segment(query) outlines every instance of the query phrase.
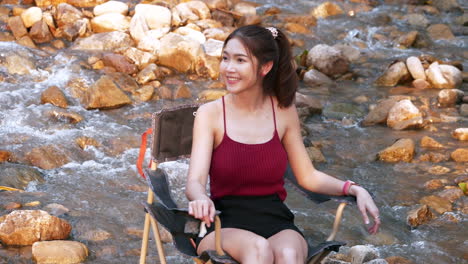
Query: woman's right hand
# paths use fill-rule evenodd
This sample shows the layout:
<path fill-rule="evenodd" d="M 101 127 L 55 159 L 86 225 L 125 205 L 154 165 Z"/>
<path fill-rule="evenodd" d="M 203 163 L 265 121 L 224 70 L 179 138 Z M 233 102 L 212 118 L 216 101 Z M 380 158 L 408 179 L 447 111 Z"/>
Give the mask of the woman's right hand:
<path fill-rule="evenodd" d="M 189 214 L 196 218 L 201 220 L 205 222 L 208 228 L 209 227 L 210 227 L 212 222 L 214 221 L 215 212 L 215 208 L 214 204 L 212 200 L 208 198 L 204 199 L 202 199 L 194 200 L 190 201 L 188 206 Z"/>

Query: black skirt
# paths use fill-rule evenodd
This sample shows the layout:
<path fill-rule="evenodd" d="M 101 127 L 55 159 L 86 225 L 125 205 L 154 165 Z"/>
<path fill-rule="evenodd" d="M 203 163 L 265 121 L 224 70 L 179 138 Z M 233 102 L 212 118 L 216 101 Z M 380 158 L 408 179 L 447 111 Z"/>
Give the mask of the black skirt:
<path fill-rule="evenodd" d="M 215 201 L 214 202 L 216 210 L 220 210 L 221 228 L 238 228 L 252 232 L 267 239 L 281 231 L 289 229 L 296 231 L 303 236 L 302 232 L 294 225 L 294 215 L 285 204 L 281 200 L 277 194 L 265 196 L 227 196 Z M 214 231 L 214 223 L 208 228 L 205 236 Z M 203 237 L 198 237 L 196 241 L 197 248 Z"/>

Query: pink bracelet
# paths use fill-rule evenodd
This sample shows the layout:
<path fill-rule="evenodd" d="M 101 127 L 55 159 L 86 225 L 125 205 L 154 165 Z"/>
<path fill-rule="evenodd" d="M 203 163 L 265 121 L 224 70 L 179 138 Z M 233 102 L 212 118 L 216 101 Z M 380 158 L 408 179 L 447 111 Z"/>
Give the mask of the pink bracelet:
<path fill-rule="evenodd" d="M 342 190 L 342 195 L 348 196 L 349 195 L 349 191 L 352 185 L 358 185 L 355 182 L 348 180 L 344 183 Z"/>

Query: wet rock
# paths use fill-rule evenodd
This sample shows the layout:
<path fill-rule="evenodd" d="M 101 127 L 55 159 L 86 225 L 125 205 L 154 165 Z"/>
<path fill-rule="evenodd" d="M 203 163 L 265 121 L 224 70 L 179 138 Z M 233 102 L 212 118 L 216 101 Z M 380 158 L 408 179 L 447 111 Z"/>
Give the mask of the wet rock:
<path fill-rule="evenodd" d="M 109 232 L 101 229 L 96 229 L 98 230 L 89 230 L 80 236 L 80 240 L 84 240 L 93 241 L 95 242 L 107 240 L 113 237 L 112 236 Z"/>
<path fill-rule="evenodd" d="M 363 263 L 366 264 L 388 264 L 388 262 L 384 259 L 376 259 Z"/>
<path fill-rule="evenodd" d="M 105 3 L 95 6 L 93 10 L 93 15 L 98 16 L 109 13 L 116 13 L 124 15 L 127 15 L 128 11 L 128 4 L 123 2 L 117 1 L 112 1 L 112 0 Z"/>
<path fill-rule="evenodd" d="M 412 82 L 413 87 L 415 87 L 417 89 L 428 89 L 432 87 L 430 83 L 425 80 L 419 79 L 417 79 Z"/>
<path fill-rule="evenodd" d="M 23 206 L 19 203 L 15 202 L 11 202 L 6 204 L 2 207 L 6 210 L 13 210 L 21 208 Z"/>
<path fill-rule="evenodd" d="M 101 4 L 105 2 L 107 0 L 67 0 L 68 3 L 72 5 L 77 7 L 84 8 L 94 7 Z"/>
<path fill-rule="evenodd" d="M 468 139 L 468 128 L 456 128 L 452 133 L 452 137 L 456 138 L 458 140 L 463 141 L 467 141 Z"/>
<path fill-rule="evenodd" d="M 219 90 L 207 89 L 209 90 L 205 90 L 199 93 L 197 98 L 200 100 L 205 101 L 212 101 L 218 99 L 227 94 L 227 91 L 225 90 Z"/>
<path fill-rule="evenodd" d="M 199 20 L 211 18 L 211 14 L 209 9 L 207 5 L 202 1 L 189 1 L 187 2 L 181 3 L 176 6 L 172 10 L 172 25 L 177 26 L 186 25 L 187 23 L 191 23 Z"/>
<path fill-rule="evenodd" d="M 182 36 L 178 34 L 173 33 L 169 33 L 161 39 L 161 47 L 159 55 L 158 65 L 161 65 L 173 68 L 180 72 L 187 72 L 195 69 L 195 67 L 200 58 L 203 54 L 203 50 L 201 45 L 199 43 L 187 40 Z"/>
<path fill-rule="evenodd" d="M 45 21 L 41 20 L 33 24 L 33 25 L 29 33 L 30 37 L 34 40 L 35 43 L 45 43 L 50 42 L 53 38 L 48 26 Z"/>
<path fill-rule="evenodd" d="M 27 35 L 28 36 L 24 36 L 17 40 L 16 43 L 18 43 L 20 45 L 30 48 L 37 49 L 37 47 L 31 38 Z"/>
<path fill-rule="evenodd" d="M 73 50 L 90 50 L 111 51 L 122 48 L 127 48 L 133 45 L 133 41 L 128 34 L 117 31 L 112 32 L 98 33 L 86 38 L 79 39 L 75 42 L 71 48 Z"/>
<path fill-rule="evenodd" d="M 71 5 L 66 3 L 62 3 L 57 6 L 57 10 L 54 17 L 56 23 L 59 28 L 68 24 L 73 24 L 77 21 L 84 18 L 84 16 L 82 12 L 78 9 Z"/>
<path fill-rule="evenodd" d="M 332 77 L 336 75 L 340 75 L 346 73 L 349 68 L 349 62 L 346 56 L 344 56 L 340 50 L 336 48 L 324 44 L 320 44 L 315 46 L 308 52 L 307 57 L 307 65 L 309 66 L 313 65 L 317 70 L 327 75 Z"/>
<path fill-rule="evenodd" d="M 151 81 L 156 79 L 156 76 L 154 72 L 156 71 L 157 67 L 157 65 L 152 63 L 153 64 L 150 64 L 137 74 L 136 78 L 135 78 L 138 83 L 141 84 L 145 84 Z"/>
<path fill-rule="evenodd" d="M 444 181 L 443 181 L 440 179 L 433 179 L 424 183 L 424 185 L 425 189 L 432 190 L 434 190 L 442 188 L 444 185 Z"/>
<path fill-rule="evenodd" d="M 55 38 L 62 38 L 67 40 L 71 42 L 75 40 L 78 37 L 85 37 L 88 28 L 91 28 L 89 20 L 87 18 L 83 18 L 76 21 L 72 23 L 66 24 L 58 28 L 54 34 Z"/>
<path fill-rule="evenodd" d="M 450 27 L 445 24 L 433 24 L 427 28 L 427 31 L 430 37 L 434 40 L 451 40 L 455 39 L 455 37 L 452 32 L 450 28 Z"/>
<path fill-rule="evenodd" d="M 179 85 L 176 89 L 173 95 L 174 95 L 173 99 L 187 98 L 191 98 L 192 96 L 190 89 L 185 85 Z"/>
<path fill-rule="evenodd" d="M 24 36 L 28 34 L 28 32 L 22 21 L 21 17 L 17 16 L 13 17 L 10 17 L 8 20 L 8 26 L 11 30 L 15 38 L 15 39 L 19 39 Z"/>
<path fill-rule="evenodd" d="M 451 202 L 443 198 L 433 195 L 429 195 L 431 196 L 426 196 L 421 199 L 420 199 L 419 203 L 429 206 L 430 208 L 434 210 L 438 213 L 441 214 L 452 211 L 452 206 Z"/>
<path fill-rule="evenodd" d="M 160 99 L 172 99 L 172 91 L 169 87 L 162 85 L 164 86 L 161 86 L 157 89 L 157 93 Z"/>
<path fill-rule="evenodd" d="M 303 81 L 309 86 L 314 87 L 324 85 L 333 85 L 336 83 L 326 75 L 315 69 L 311 69 L 304 74 Z"/>
<path fill-rule="evenodd" d="M 42 169 L 52 169 L 60 167 L 65 164 L 69 163 L 70 161 L 67 155 L 60 149 L 52 145 L 45 146 L 33 148 L 30 152 L 26 154 L 26 158 L 29 162 L 31 164 Z"/>
<path fill-rule="evenodd" d="M 133 97 L 136 101 L 145 102 L 149 101 L 152 99 L 155 89 L 152 85 L 145 85 L 140 88 L 136 90 L 134 94 L 132 95 Z"/>
<path fill-rule="evenodd" d="M 412 13 L 414 14 L 409 14 L 404 16 L 403 19 L 404 21 L 413 26 L 419 27 L 422 28 L 426 28 L 429 24 L 430 23 L 428 19 L 422 14 Z"/>
<path fill-rule="evenodd" d="M 48 212 L 50 214 L 54 216 L 58 216 L 63 215 L 69 212 L 70 210 L 64 206 L 60 204 L 54 203 L 50 204 L 48 204 L 48 205 L 44 207 L 44 210 Z"/>
<path fill-rule="evenodd" d="M 97 33 L 117 31 L 126 31 L 130 26 L 130 18 L 118 13 L 108 13 L 93 18 L 91 21 L 92 30 Z"/>
<path fill-rule="evenodd" d="M 168 8 L 161 6 L 157 5 L 143 4 L 139 4 L 135 6 L 135 15 L 139 15 L 143 16 L 150 30 L 160 30 L 164 34 L 169 32 L 171 26 L 171 22 L 172 16 L 171 12 Z"/>
<path fill-rule="evenodd" d="M 440 10 L 443 11 L 452 11 L 461 10 L 461 7 L 457 0 L 432 0 L 431 3 L 432 5 L 436 7 Z"/>
<path fill-rule="evenodd" d="M 35 242 L 40 241 L 55 240 L 66 239 L 69 237 L 71 229 L 71 225 L 65 220 L 50 215 L 46 212 L 41 210 L 18 210 L 10 213 L 10 214 L 0 217 L 0 239 L 4 244 L 11 245 L 31 245 Z"/>
<path fill-rule="evenodd" d="M 415 264 L 415 263 L 405 258 L 398 256 L 393 256 L 386 258 L 386 259 L 389 264 Z"/>
<path fill-rule="evenodd" d="M 393 129 L 397 130 L 401 130 L 413 127 L 419 127 L 423 124 L 422 114 L 417 107 L 413 105 L 411 101 L 407 99 L 405 99 L 396 103 L 390 110 L 387 119 L 387 125 Z"/>
<path fill-rule="evenodd" d="M 296 23 L 292 23 L 290 22 L 285 24 L 285 29 L 290 32 L 292 33 L 305 34 L 310 34 L 311 31 L 306 27 L 302 25 Z"/>
<path fill-rule="evenodd" d="M 451 157 L 454 161 L 459 162 L 468 162 L 468 148 L 459 148 L 457 149 L 451 153 Z"/>
<path fill-rule="evenodd" d="M 315 8 L 311 11 L 311 15 L 317 18 L 326 18 L 330 16 L 345 14 L 342 8 L 336 4 L 330 2 L 326 2 L 321 4 Z"/>
<path fill-rule="evenodd" d="M 414 79 L 419 79 L 426 80 L 426 77 L 423 65 L 422 64 L 418 57 L 412 56 L 407 58 L 406 63 L 408 70 L 413 78 Z"/>
<path fill-rule="evenodd" d="M 56 86 L 51 86 L 45 90 L 41 95 L 41 104 L 44 104 L 49 103 L 58 107 L 64 108 L 68 108 L 68 103 L 62 91 Z"/>
<path fill-rule="evenodd" d="M 412 46 L 415 42 L 418 36 L 418 32 L 416 31 L 411 31 L 399 37 L 396 41 L 398 47 L 403 48 L 408 48 Z"/>
<path fill-rule="evenodd" d="M 130 63 L 128 59 L 124 56 L 119 54 L 112 53 L 108 53 L 103 55 L 102 60 L 105 66 L 113 67 L 116 71 L 128 74 L 132 74 L 137 72 L 138 69 L 135 65 Z"/>
<path fill-rule="evenodd" d="M 15 41 L 15 37 L 9 32 L 0 32 L 0 41 L 4 42 L 8 42 L 12 41 L 11 42 Z"/>
<path fill-rule="evenodd" d="M 5 186 L 11 187 L 19 189 L 25 189 L 31 181 L 36 181 L 40 183 L 44 183 L 45 181 L 41 172 L 34 168 L 25 165 L 15 164 L 6 162 L 4 163 L 0 163 L 0 185 Z"/>
<path fill-rule="evenodd" d="M 401 162 L 399 161 L 407 162 L 411 162 L 413 158 L 414 154 L 414 150 L 415 148 L 413 140 L 409 139 L 400 139 L 391 146 L 379 152 L 378 156 L 381 161 L 390 162 Z"/>
<path fill-rule="evenodd" d="M 9 151 L 4 150 L 0 150 L 0 163 L 11 161 L 13 158 L 13 154 Z"/>
<path fill-rule="evenodd" d="M 85 244 L 75 241 L 70 241 L 56 240 L 54 241 L 49 241 L 37 242 L 33 244 L 32 249 L 32 253 L 34 261 L 39 264 L 54 263 L 66 264 L 81 263 L 85 261 L 88 255 L 88 250 Z"/>
<path fill-rule="evenodd" d="M 447 161 L 451 158 L 448 154 L 440 153 L 430 152 L 421 155 L 418 160 L 421 162 L 428 162 L 437 163 Z M 450 171 L 450 169 L 444 167 L 438 166 L 433 166 L 428 172 L 432 174 L 445 174 L 447 169 Z"/>
<path fill-rule="evenodd" d="M 113 81 L 111 77 L 104 75 L 95 83 L 91 86 L 88 92 L 86 97 L 85 108 L 89 110 L 90 109 L 104 109 L 117 108 L 127 104 L 131 104 L 130 98 L 120 89 L 116 85 Z"/>
<path fill-rule="evenodd" d="M 407 219 L 407 224 L 412 227 L 416 227 L 422 224 L 424 224 L 428 222 L 435 217 L 431 211 L 430 211 L 428 206 L 424 204 L 425 205 L 421 205 L 414 209 L 408 212 Z"/>
<path fill-rule="evenodd" d="M 460 115 L 466 117 L 468 116 L 468 104 L 462 104 L 460 107 L 459 112 L 460 110 Z"/>
<path fill-rule="evenodd" d="M 350 45 L 346 44 L 337 44 L 333 46 L 333 47 L 341 51 L 343 55 L 347 57 L 347 58 L 350 62 L 354 62 L 359 60 L 361 56 L 361 52 L 356 48 Z"/>
<path fill-rule="evenodd" d="M 364 126 L 371 126 L 376 124 L 385 123 L 386 123 L 387 119 L 389 113 L 391 108 L 397 103 L 397 100 L 393 99 L 386 99 L 379 102 L 376 107 L 371 110 L 367 115 L 362 122 L 363 127 Z"/>
<path fill-rule="evenodd" d="M 306 148 L 308 155 L 312 162 L 318 162 L 318 163 L 322 162 L 326 162 L 326 159 L 320 149 L 316 147 L 311 146 L 311 147 Z"/>
<path fill-rule="evenodd" d="M 52 110 L 54 111 L 50 111 L 48 114 L 53 117 L 60 121 L 63 121 L 68 122 L 72 124 L 75 124 L 80 122 L 85 118 L 79 114 L 75 112 Z"/>
<path fill-rule="evenodd" d="M 156 61 L 157 57 L 157 55 L 137 49 L 132 47 L 132 48 L 125 49 L 123 55 L 128 59 L 140 69 L 142 69 L 146 67 L 150 64 Z"/>
<path fill-rule="evenodd" d="M 29 28 L 34 24 L 42 19 L 42 10 L 38 7 L 31 7 L 22 12 L 21 14 L 21 18 L 25 27 L 28 28 Z"/>
<path fill-rule="evenodd" d="M 421 140 L 420 145 L 425 148 L 443 148 L 443 145 L 434 139 L 428 136 L 424 136 Z"/>
<path fill-rule="evenodd" d="M 386 86 L 394 86 L 401 82 L 403 82 L 409 79 L 410 78 L 410 74 L 404 62 L 397 62 L 393 64 L 375 81 L 376 86 L 377 85 Z"/>
<path fill-rule="evenodd" d="M 127 74 L 119 72 L 114 72 L 107 75 L 111 78 L 115 85 L 123 91 L 125 92 L 134 93 L 139 89 L 139 86 L 135 79 L 130 76 Z"/>
<path fill-rule="evenodd" d="M 360 118 L 365 115 L 364 114 L 363 110 L 358 106 L 353 104 L 345 103 L 334 103 L 325 106 L 322 112 L 322 115 L 326 117 L 332 119 L 341 120 L 344 118 Z"/>
<path fill-rule="evenodd" d="M 91 146 L 98 147 L 100 146 L 99 142 L 98 142 L 94 139 L 89 137 L 83 136 L 82 137 L 76 138 L 75 141 L 81 149 L 85 150 L 87 146 Z"/>
<path fill-rule="evenodd" d="M 5 65 L 9 74 L 17 74 L 22 75 L 31 74 L 29 73 L 36 68 L 35 63 L 32 59 L 20 56 L 20 55 L 13 54 L 6 57 L 6 65 Z"/>
<path fill-rule="evenodd" d="M 436 194 L 438 196 L 442 198 L 447 200 L 452 203 L 464 196 L 464 194 L 462 190 L 460 188 L 456 187 L 451 187 L 453 188 L 448 188 L 441 191 Z"/>
<path fill-rule="evenodd" d="M 349 254 L 351 257 L 351 263 L 354 264 L 360 264 L 378 258 L 378 252 L 374 249 L 370 247 L 361 245 L 351 247 Z"/>

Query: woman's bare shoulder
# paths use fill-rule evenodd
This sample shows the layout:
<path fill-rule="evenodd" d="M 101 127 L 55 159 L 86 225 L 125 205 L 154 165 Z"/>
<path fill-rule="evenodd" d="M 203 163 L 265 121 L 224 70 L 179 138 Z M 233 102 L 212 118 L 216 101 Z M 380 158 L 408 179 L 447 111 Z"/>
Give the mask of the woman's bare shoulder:
<path fill-rule="evenodd" d="M 197 117 L 200 117 L 204 119 L 213 119 L 217 118 L 219 114 L 222 110 L 222 104 L 221 99 L 218 99 L 213 101 L 204 104 L 199 107 L 197 111 Z"/>

